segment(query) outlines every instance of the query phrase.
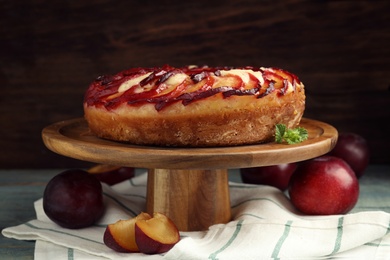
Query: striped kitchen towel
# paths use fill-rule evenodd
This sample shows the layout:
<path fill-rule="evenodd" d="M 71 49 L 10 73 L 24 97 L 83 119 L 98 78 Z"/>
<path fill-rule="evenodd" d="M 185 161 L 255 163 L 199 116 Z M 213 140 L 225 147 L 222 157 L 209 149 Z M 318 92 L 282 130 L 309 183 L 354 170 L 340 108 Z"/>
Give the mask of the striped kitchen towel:
<path fill-rule="evenodd" d="M 104 195 L 106 206 L 106 212 L 102 219 L 93 227 L 76 230 L 63 229 L 49 220 L 43 212 L 41 199 L 35 202 L 35 207 L 37 218 L 21 225 L 4 229 L 1 233 L 7 237 L 24 240 L 36 240 L 35 259 L 43 260 L 48 259 L 137 259 L 141 258 L 150 259 L 324 259 L 336 258 L 355 259 L 390 259 L 390 214 L 380 211 L 358 212 L 344 215 L 322 216 L 305 216 L 298 213 L 291 204 L 286 195 L 277 189 L 267 186 L 248 185 L 237 183 L 230 183 L 231 202 L 233 219 L 230 223 L 211 226 L 208 231 L 200 232 L 181 232 L 181 241 L 166 254 L 156 255 L 146 255 L 139 253 L 116 253 L 103 244 L 103 235 L 106 225 L 121 219 L 131 218 L 140 213 L 145 207 L 147 173 L 113 186 L 104 185 Z"/>

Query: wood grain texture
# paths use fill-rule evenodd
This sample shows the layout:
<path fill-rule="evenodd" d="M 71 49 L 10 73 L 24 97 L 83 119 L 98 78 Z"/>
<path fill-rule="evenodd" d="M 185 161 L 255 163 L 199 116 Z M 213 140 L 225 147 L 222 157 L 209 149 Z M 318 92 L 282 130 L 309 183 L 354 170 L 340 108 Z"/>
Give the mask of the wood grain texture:
<path fill-rule="evenodd" d="M 45 128 L 42 132 L 42 137 L 45 144 L 52 151 L 71 158 L 103 164 L 110 164 L 141 168 L 168 169 L 225 169 L 263 166 L 301 161 L 325 154 L 333 148 L 337 140 L 337 131 L 334 127 L 319 121 L 303 118 L 300 125 L 308 131 L 308 140 L 292 145 L 281 143 L 270 142 L 262 144 L 222 147 L 209 147 L 201 148 L 141 146 L 107 140 L 99 138 L 90 131 L 86 122 L 82 117 L 73 120 L 61 121 Z"/>
<path fill-rule="evenodd" d="M 180 231 L 194 231 L 207 230 L 212 224 L 220 224 L 229 222 L 231 219 L 230 196 L 228 182 L 228 170 L 179 170 L 157 169 L 150 169 L 148 172 L 147 195 L 147 211 L 150 215 L 154 212 L 160 212 L 166 214 L 176 225 Z"/>
<path fill-rule="evenodd" d="M 277 164 L 304 160 L 324 154 L 331 150 L 337 141 L 337 130 L 328 124 L 304 118 L 299 125 L 308 130 L 308 139 L 295 145 L 279 144 L 274 142 L 252 145 L 224 147 L 186 148 L 140 146 L 104 140 L 95 136 L 90 130 L 86 122 L 83 118 L 62 121 L 45 128 L 42 133 L 43 141 L 48 148 L 57 153 L 74 158 L 99 163 L 148 168 L 147 201 L 147 213 L 160 212 L 166 214 L 178 227 L 182 231 L 196 231 L 205 230 L 214 224 L 227 223 L 231 216 L 227 169 Z"/>
<path fill-rule="evenodd" d="M 119 1 L 115 4 L 106 0 L 101 0 L 88 3 L 83 1 L 51 2 L 37 0 L 7 1 L 2 0 L 0 6 L 0 75 L 2 94 L 0 98 L 0 152 L 0 168 L 39 168 L 84 166 L 89 163 L 60 156 L 46 149 L 40 137 L 41 130 L 49 124 L 83 115 L 82 106 L 83 95 L 89 83 L 99 75 L 112 73 L 132 67 L 145 66 L 159 66 L 167 63 L 176 66 L 191 64 L 226 65 L 239 66 L 244 65 L 281 67 L 298 75 L 305 84 L 307 92 L 307 99 L 305 116 L 329 123 L 342 132 L 355 132 L 367 138 L 372 152 L 371 163 L 390 163 L 387 149 L 390 143 L 390 126 L 383 123 L 390 119 L 390 75 L 390 23 L 390 5 L 388 1 L 305 1 L 299 0 L 277 1 L 261 1 L 249 0 L 229 2 L 223 1 L 158 1 Z"/>

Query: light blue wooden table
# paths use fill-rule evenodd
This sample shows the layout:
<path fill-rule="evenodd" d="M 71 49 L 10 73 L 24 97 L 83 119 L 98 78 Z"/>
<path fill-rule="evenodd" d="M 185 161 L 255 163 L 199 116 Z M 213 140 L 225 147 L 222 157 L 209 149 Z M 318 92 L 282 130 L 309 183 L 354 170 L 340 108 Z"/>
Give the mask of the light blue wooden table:
<path fill-rule="evenodd" d="M 0 229 L 11 226 L 18 225 L 35 218 L 35 213 L 33 205 L 34 201 L 41 198 L 46 184 L 50 179 L 62 170 L 6 170 L 2 169 L 0 173 Z M 360 195 L 358 203 L 352 211 L 354 212 L 361 211 L 382 210 L 390 213 L 390 165 L 370 165 L 365 174 L 360 180 Z M 35 243 L 31 241 L 20 241 L 0 236 L 0 259 L 34 259 L 34 249 Z M 238 170 L 229 170 L 229 177 L 231 181 L 241 182 L 241 179 Z"/>

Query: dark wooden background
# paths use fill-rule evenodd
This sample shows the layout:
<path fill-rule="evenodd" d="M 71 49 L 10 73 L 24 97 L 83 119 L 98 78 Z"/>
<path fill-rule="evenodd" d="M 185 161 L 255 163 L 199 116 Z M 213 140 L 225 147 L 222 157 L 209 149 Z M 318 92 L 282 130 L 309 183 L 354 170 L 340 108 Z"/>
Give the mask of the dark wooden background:
<path fill-rule="evenodd" d="M 390 6 L 389 1 L 302 1 L 298 0 L 278 1 L 255 0 L 233 1 L 111 1 L 105 0 L 89 1 L 55 1 L 33 0 L 8 1 L 0 0 L 0 123 L 0 168 L 20 168 L 81 167 L 89 164 L 52 153 L 42 144 L 41 131 L 45 126 L 59 121 L 83 116 L 82 106 L 83 94 L 87 87 L 98 75 L 112 73 L 132 67 L 170 64 L 174 66 L 197 64 L 240 66 L 246 65 L 279 67 L 297 74 L 306 85 L 307 99 L 305 117 L 321 120 L 333 125 L 341 132 L 356 132 L 368 140 L 372 152 L 371 163 L 390 163 L 390 130 L 389 126 L 390 112 Z"/>

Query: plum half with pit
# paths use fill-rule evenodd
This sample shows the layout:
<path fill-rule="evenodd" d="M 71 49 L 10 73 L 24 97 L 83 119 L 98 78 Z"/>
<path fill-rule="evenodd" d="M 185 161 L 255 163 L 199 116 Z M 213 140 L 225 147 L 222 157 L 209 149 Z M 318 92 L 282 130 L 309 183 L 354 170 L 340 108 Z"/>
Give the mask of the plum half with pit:
<path fill-rule="evenodd" d="M 55 223 L 65 228 L 74 229 L 84 228 L 92 225 L 103 215 L 104 211 L 103 195 L 101 183 L 92 175 L 85 171 L 80 169 L 73 169 L 64 171 L 53 177 L 46 186 L 43 197 L 43 208 L 46 215 Z"/>

